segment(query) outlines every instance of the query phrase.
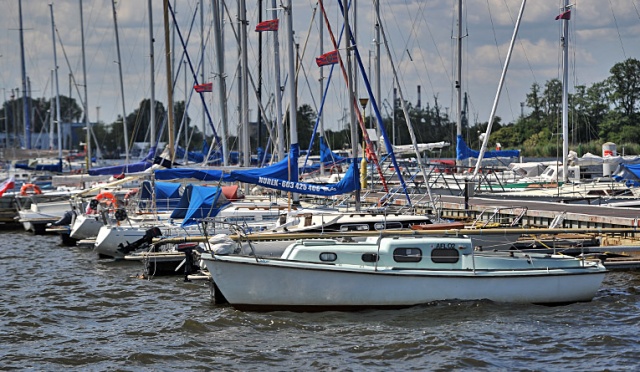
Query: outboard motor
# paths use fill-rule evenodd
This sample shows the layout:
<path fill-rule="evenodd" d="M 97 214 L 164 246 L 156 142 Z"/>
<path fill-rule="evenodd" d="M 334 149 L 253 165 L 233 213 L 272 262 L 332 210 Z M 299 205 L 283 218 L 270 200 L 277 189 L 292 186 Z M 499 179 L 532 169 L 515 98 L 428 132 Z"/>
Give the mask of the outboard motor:
<path fill-rule="evenodd" d="M 153 227 L 145 232 L 145 235 L 141 238 L 131 243 L 127 242 L 129 244 L 125 245 L 122 242 L 119 246 L 118 251 L 126 255 L 127 254 L 134 251 L 144 247 L 148 247 L 152 243 L 154 238 L 162 236 L 161 230 L 157 227 Z"/>
<path fill-rule="evenodd" d="M 71 225 L 75 216 L 75 211 L 71 210 L 66 212 L 65 212 L 63 216 L 58 220 L 52 223 L 51 222 L 51 226 L 66 226 Z"/>

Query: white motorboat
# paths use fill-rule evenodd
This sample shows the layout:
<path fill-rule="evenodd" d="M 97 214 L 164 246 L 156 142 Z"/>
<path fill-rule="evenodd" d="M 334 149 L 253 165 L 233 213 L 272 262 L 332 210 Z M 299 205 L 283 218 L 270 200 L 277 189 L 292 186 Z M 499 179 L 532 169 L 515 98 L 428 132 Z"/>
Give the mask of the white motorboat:
<path fill-rule="evenodd" d="M 262 311 L 280 310 L 299 311 L 352 310 L 367 308 L 399 308 L 445 300 L 486 300 L 515 303 L 555 304 L 589 301 L 594 297 L 607 271 L 602 264 L 568 256 L 514 252 L 475 252 L 471 239 L 464 237 L 420 237 L 384 236 L 372 241 L 356 243 L 340 243 L 333 240 L 303 240 L 290 244 L 280 258 L 253 257 L 229 254 L 203 253 L 202 258 L 213 279 L 212 290 L 217 302 L 227 301 L 236 309 Z"/>

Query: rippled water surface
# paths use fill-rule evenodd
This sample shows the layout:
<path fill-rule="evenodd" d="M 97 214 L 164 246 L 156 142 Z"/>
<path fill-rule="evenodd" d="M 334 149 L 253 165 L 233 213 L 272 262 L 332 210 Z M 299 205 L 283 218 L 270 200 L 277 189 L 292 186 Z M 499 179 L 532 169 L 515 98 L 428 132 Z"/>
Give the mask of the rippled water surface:
<path fill-rule="evenodd" d="M 208 286 L 201 282 L 184 283 L 181 277 L 166 277 L 143 280 L 134 277 L 143 270 L 139 264 L 102 260 L 92 251 L 84 248 L 59 246 L 58 236 L 34 236 L 18 231 L 2 231 L 0 235 L 0 265 L 3 275 L 0 308 L 0 369 L 65 370 L 329 370 L 462 370 L 574 370 L 578 371 L 635 370 L 640 369 L 640 275 L 636 272 L 611 272 L 593 302 L 557 307 L 499 304 L 487 302 L 441 303 L 402 310 L 348 313 L 330 312 L 313 314 L 281 312 L 267 313 L 245 313 L 213 305 L 210 300 Z"/>

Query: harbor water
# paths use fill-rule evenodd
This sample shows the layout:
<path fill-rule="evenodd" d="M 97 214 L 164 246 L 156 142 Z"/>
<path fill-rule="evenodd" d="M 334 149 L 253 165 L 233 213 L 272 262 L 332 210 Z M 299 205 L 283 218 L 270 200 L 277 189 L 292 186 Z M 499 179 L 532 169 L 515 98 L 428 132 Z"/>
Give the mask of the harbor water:
<path fill-rule="evenodd" d="M 143 270 L 140 264 L 99 259 L 96 253 L 87 248 L 59 246 L 58 236 L 34 236 L 17 230 L 0 232 L 0 266 L 3 274 L 0 307 L 0 370 L 35 370 L 39 371 L 74 370 L 91 371 L 114 370 L 132 371 L 157 370 L 428 370 L 576 371 L 635 370 L 640 369 L 640 272 L 610 272 L 592 302 L 557 307 L 499 304 L 486 301 L 434 303 L 402 310 L 380 311 L 305 313 L 278 312 L 266 313 L 239 312 L 228 306 L 216 306 L 210 300 L 208 286 L 203 282 L 184 282 L 182 277 L 157 277 L 150 280 L 135 278 Z M 278 283 L 273 283 L 273 290 L 278 291 Z"/>

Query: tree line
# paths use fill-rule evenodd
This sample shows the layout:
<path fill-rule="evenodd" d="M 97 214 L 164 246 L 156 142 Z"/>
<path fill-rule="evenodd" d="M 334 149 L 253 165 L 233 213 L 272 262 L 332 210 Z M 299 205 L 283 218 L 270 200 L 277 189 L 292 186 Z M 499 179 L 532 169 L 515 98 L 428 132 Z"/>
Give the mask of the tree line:
<path fill-rule="evenodd" d="M 576 86 L 574 92 L 569 95 L 569 146 L 580 155 L 588 152 L 599 153 L 601 145 L 606 142 L 613 142 L 626 149 L 627 153 L 639 154 L 640 130 L 640 60 L 629 58 L 623 62 L 617 63 L 610 69 L 610 76 L 589 86 L 584 85 Z M 524 156 L 536 156 L 551 157 L 558 155 L 561 141 L 562 85 L 558 79 L 550 79 L 542 86 L 534 82 L 523 102 L 528 112 L 512 123 L 502 123 L 500 117 L 495 117 L 490 140 L 491 144 L 500 143 L 504 149 L 520 149 Z M 423 107 L 407 103 L 409 117 L 418 141 L 422 143 L 445 141 L 453 144 L 436 156 L 455 157 L 456 124 L 439 103 L 436 95 L 433 104 L 428 103 Z M 92 128 L 104 155 L 116 156 L 124 148 L 124 134 L 122 118 L 118 117 L 113 123 L 95 123 Z M 393 105 L 381 105 L 383 123 L 388 136 L 398 145 L 411 143 L 406 121 L 399 100 Z M 150 116 L 150 99 L 143 99 L 135 110 L 126 117 L 130 142 L 149 142 Z M 22 133 L 22 102 L 20 98 L 13 97 L 0 108 L 0 118 L 4 118 L 1 130 L 16 135 Z M 307 103 L 297 109 L 298 137 L 301 149 L 308 149 L 318 114 Z M 176 129 L 184 121 L 188 131 L 187 141 L 190 149 L 202 149 L 205 136 L 186 114 L 184 101 L 177 101 L 174 106 Z M 33 132 L 39 132 L 49 127 L 49 113 L 55 115 L 55 105 L 51 106 L 51 101 L 44 98 L 29 99 Z M 463 136 L 470 148 L 480 149 L 479 134 L 486 131 L 487 122 L 470 125 L 466 109 L 462 112 Z M 62 122 L 66 123 L 83 121 L 82 109 L 72 97 L 60 96 Z M 350 129 L 346 126 L 337 130 L 333 129 L 325 132 L 326 141 L 332 149 L 351 148 Z M 251 136 L 251 149 L 267 147 L 267 129 L 263 128 L 261 136 Z M 156 102 L 155 118 L 160 129 L 167 111 L 161 102 Z M 238 149 L 238 139 L 234 135 L 228 140 L 232 149 Z M 175 139 L 179 146 L 187 147 L 184 134 Z M 365 119 L 367 127 L 374 127 L 375 119 L 367 115 Z M 319 142 L 315 140 L 312 149 L 316 154 L 319 149 Z M 209 145 L 215 141 L 211 136 L 207 136 L 206 140 Z M 290 135 L 285 128 L 286 139 Z"/>

